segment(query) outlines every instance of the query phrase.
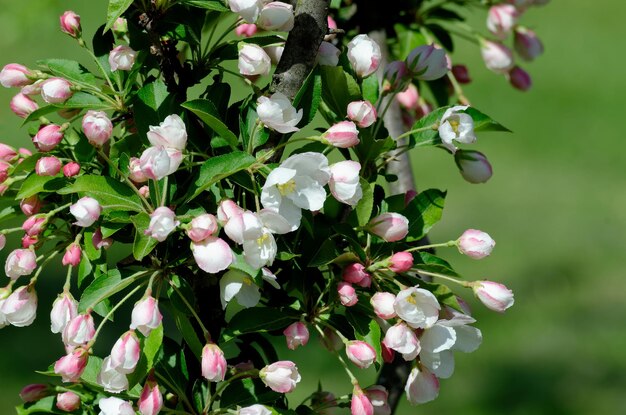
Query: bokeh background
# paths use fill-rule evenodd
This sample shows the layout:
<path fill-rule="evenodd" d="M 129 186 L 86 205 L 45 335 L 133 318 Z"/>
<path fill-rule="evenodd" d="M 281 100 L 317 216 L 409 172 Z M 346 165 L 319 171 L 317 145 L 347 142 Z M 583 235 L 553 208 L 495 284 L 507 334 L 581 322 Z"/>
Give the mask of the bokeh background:
<path fill-rule="evenodd" d="M 546 45 L 546 54 L 525 68 L 533 75 L 534 87 L 528 94 L 513 90 L 503 78 L 484 69 L 476 47 L 460 39 L 453 61 L 468 63 L 474 82 L 464 89 L 474 105 L 514 131 L 514 134 L 482 133 L 473 148 L 488 154 L 494 168 L 494 177 L 485 185 L 471 185 L 463 181 L 450 156 L 440 150 L 420 150 L 413 158 L 419 188 L 435 187 L 449 190 L 444 218 L 430 234 L 433 241 L 453 240 L 468 226 L 489 232 L 498 243 L 491 257 L 481 261 L 471 261 L 455 252 L 442 252 L 469 279 L 487 278 L 503 282 L 515 291 L 516 305 L 500 316 L 471 301 L 485 339 L 480 349 L 471 355 L 457 354 L 457 368 L 452 378 L 441 382 L 440 399 L 415 409 L 403 402 L 398 414 L 550 414 L 626 414 L 626 300 L 625 245 L 626 227 L 626 170 L 624 49 L 626 2 L 618 0 L 553 0 L 548 6 L 529 10 L 522 22 L 536 30 Z M 0 0 L 0 66 L 15 61 L 32 67 L 39 58 L 62 57 L 87 61 L 70 38 L 58 31 L 58 15 L 70 8 L 81 14 L 84 30 L 90 36 L 106 15 L 106 0 Z M 0 330 L 0 414 L 13 414 L 21 386 L 46 379 L 33 371 L 43 370 L 63 352 L 58 338 L 50 333 L 47 311 L 62 283 L 60 275 L 49 274 L 39 279 L 47 286 L 40 288 L 40 316 L 28 330 L 9 327 Z M 286 351 L 285 357 L 297 361 L 308 385 L 291 398 L 296 404 L 321 376 L 326 388 L 349 393 L 349 383 L 328 354 L 313 355 Z M 8 108 L 11 92 L 2 88 L 0 98 L 0 140 L 14 145 L 31 146 L 26 132 Z M 473 20 L 482 25 L 482 11 Z M 0 254 L 0 263 L 4 263 L 7 250 Z"/>

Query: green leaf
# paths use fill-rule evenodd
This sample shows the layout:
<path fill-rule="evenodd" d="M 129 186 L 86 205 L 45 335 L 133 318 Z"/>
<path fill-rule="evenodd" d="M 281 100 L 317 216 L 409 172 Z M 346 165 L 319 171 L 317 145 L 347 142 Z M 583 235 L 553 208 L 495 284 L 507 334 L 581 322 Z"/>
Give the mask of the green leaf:
<path fill-rule="evenodd" d="M 362 85 L 362 94 L 364 99 L 375 105 L 378 99 L 379 95 L 379 84 L 378 77 L 374 76 L 369 76 L 363 80 Z"/>
<path fill-rule="evenodd" d="M 173 389 L 172 392 L 182 397 L 186 396 L 185 392 L 187 388 L 187 383 L 189 378 L 187 366 L 183 349 L 177 342 L 167 337 L 163 337 L 163 347 L 159 349 L 159 352 L 155 361 L 154 367 L 159 376 L 165 378 L 171 386 L 167 389 Z"/>
<path fill-rule="evenodd" d="M 221 137 L 227 141 L 231 148 L 236 149 L 238 145 L 238 139 L 236 135 L 228 129 L 228 127 L 221 121 L 219 113 L 215 106 L 211 101 L 204 99 L 195 99 L 197 100 L 188 101 L 181 105 L 182 107 L 188 109 L 196 115 Z"/>
<path fill-rule="evenodd" d="M 106 273 L 101 275 L 92 282 L 84 291 L 81 296 L 78 309 L 82 313 L 89 309 L 93 308 L 102 301 L 123 290 L 129 286 L 139 278 L 144 276 L 144 274 L 137 273 L 130 277 L 122 278 L 121 273 L 116 269 L 111 269 Z"/>
<path fill-rule="evenodd" d="M 347 113 L 347 107 L 350 102 L 360 100 L 361 98 L 361 92 L 358 84 L 352 76 L 344 71 L 342 67 L 320 66 L 323 87 L 322 92 L 323 99 L 333 112 L 340 118 L 346 117 Z"/>
<path fill-rule="evenodd" d="M 31 121 L 37 120 L 41 117 L 58 110 L 58 109 L 59 108 L 54 105 L 46 105 L 30 113 L 23 121 L 22 126 L 26 124 Z"/>
<path fill-rule="evenodd" d="M 409 221 L 409 230 L 406 242 L 418 240 L 428 233 L 431 228 L 441 219 L 443 211 L 446 193 L 437 189 L 429 189 L 419 193 L 404 210 L 400 213 L 407 217 Z"/>
<path fill-rule="evenodd" d="M 244 309 L 235 314 L 229 322 L 226 328 L 222 334 L 222 338 L 224 342 L 229 341 L 238 336 L 247 333 L 255 333 L 266 332 L 278 329 L 284 328 L 297 319 L 297 316 L 291 315 L 288 311 L 274 308 L 257 307 Z"/>
<path fill-rule="evenodd" d="M 394 56 L 400 59 L 406 59 L 413 49 L 419 46 L 427 44 L 426 40 L 422 34 L 417 30 L 410 29 L 397 23 L 394 27 L 398 38 L 392 43 L 391 47 L 394 52 Z"/>
<path fill-rule="evenodd" d="M 308 125 L 315 116 L 320 105 L 322 94 L 322 79 L 319 68 L 316 67 L 308 76 L 300 89 L 296 95 L 293 104 L 295 108 L 302 108 L 303 112 L 303 117 L 299 125 Z"/>
<path fill-rule="evenodd" d="M 248 154 L 240 151 L 235 151 L 230 153 L 210 158 L 201 166 L 196 180 L 190 187 L 189 194 L 192 195 L 188 197 L 187 202 L 192 200 L 214 184 L 239 171 L 246 169 L 256 162 L 255 158 Z"/>
<path fill-rule="evenodd" d="M 309 267 L 320 267 L 328 264 L 334 261 L 341 253 L 335 241 L 331 239 L 326 239 L 322 244 L 319 249 L 312 258 L 307 265 Z"/>
<path fill-rule="evenodd" d="M 37 64 L 50 71 L 53 75 L 61 77 L 73 82 L 90 84 L 92 85 L 96 83 L 96 77 L 92 74 L 84 67 L 76 61 L 61 59 L 48 59 L 37 61 Z"/>
<path fill-rule="evenodd" d="M 425 271 L 451 276 L 457 278 L 461 278 L 460 274 L 458 274 L 446 260 L 424 251 L 417 252 L 413 255 L 416 260 L 415 263 L 415 267 Z M 416 258 L 415 254 L 418 254 L 418 257 Z"/>
<path fill-rule="evenodd" d="M 356 205 L 354 210 L 357 216 L 358 226 L 365 226 L 369 222 L 373 209 L 374 197 L 373 184 L 371 184 L 366 180 L 360 177 L 360 183 L 363 193 L 361 200 Z"/>
<path fill-rule="evenodd" d="M 16 407 L 16 414 L 19 415 L 42 414 L 67 414 L 67 412 L 61 411 L 56 408 L 56 395 L 52 395 L 43 398 L 37 401 L 28 403 L 24 403 Z"/>
<path fill-rule="evenodd" d="M 134 0 L 109 0 L 108 8 L 107 13 L 107 22 L 103 32 L 107 32 L 110 28 L 111 29 L 115 22 L 132 4 Z"/>
<path fill-rule="evenodd" d="M 176 325 L 182 335 L 184 340 L 190 348 L 196 358 L 200 359 L 202 353 L 203 345 L 197 335 L 188 317 L 176 309 L 174 309 L 173 314 Z"/>
<path fill-rule="evenodd" d="M 158 353 L 160 348 L 163 341 L 163 326 L 161 323 L 157 328 L 152 330 L 150 334 L 145 340 L 142 349 L 142 354 L 146 357 L 147 365 L 147 370 L 151 370 L 154 365 L 155 359 Z"/>
<path fill-rule="evenodd" d="M 382 361 L 381 336 L 381 330 L 379 325 L 376 320 L 370 319 L 367 315 L 358 312 L 353 307 L 346 310 L 346 316 L 349 322 L 354 329 L 356 339 L 366 342 L 373 347 L 376 352 L 376 362 L 380 364 Z"/>
<path fill-rule="evenodd" d="M 101 388 L 97 381 L 97 377 L 100 371 L 103 361 L 100 357 L 91 355 L 88 360 L 87 365 L 80 378 L 83 381 L 89 384 L 98 388 Z"/>
<path fill-rule="evenodd" d="M 62 108 L 99 109 L 106 109 L 111 108 L 111 105 L 103 102 L 95 96 L 84 92 L 79 91 L 75 93 L 66 101 L 62 103 L 56 105 Z"/>
<path fill-rule="evenodd" d="M 464 112 L 471 116 L 474 122 L 474 130 L 478 132 L 481 131 L 497 131 L 510 132 L 512 131 L 492 119 L 487 115 L 478 110 L 473 107 L 469 107 Z"/>
<path fill-rule="evenodd" d="M 137 92 L 138 101 L 134 105 L 135 119 L 139 133 L 143 136 L 147 133 L 150 125 L 157 125 L 163 121 L 167 116 L 175 112 L 174 97 L 170 95 L 165 84 L 162 80 L 158 79 L 144 86 Z"/>
<path fill-rule="evenodd" d="M 131 219 L 135 227 L 135 232 L 133 246 L 133 257 L 139 261 L 149 254 L 156 246 L 159 242 L 154 238 L 144 233 L 148 229 L 150 222 L 150 216 L 146 213 L 142 212 L 132 217 Z"/>
<path fill-rule="evenodd" d="M 17 206 L 7 206 L 0 211 L 0 222 L 2 222 L 6 220 L 12 219 L 22 214 L 19 210 Z"/>
<path fill-rule="evenodd" d="M 22 184 L 15 198 L 19 200 L 41 193 L 46 193 L 58 191 L 60 189 L 65 185 L 66 181 L 64 178 L 52 176 L 40 176 L 34 173 L 33 173 L 27 177 Z"/>
<path fill-rule="evenodd" d="M 458 302 L 457 296 L 454 293 L 450 288 L 443 284 L 431 283 L 420 281 L 420 287 L 432 292 L 440 303 L 451 307 L 459 311 L 463 312 L 463 309 Z"/>
<path fill-rule="evenodd" d="M 74 183 L 58 191 L 58 193 L 63 194 L 77 193 L 92 197 L 97 200 L 104 210 L 116 210 L 136 212 L 143 212 L 144 209 L 139 198 L 136 193 L 131 190 L 129 186 L 110 177 L 90 175 L 84 175 L 77 178 Z"/>
<path fill-rule="evenodd" d="M 217 0 L 180 0 L 181 3 L 194 7 L 222 12 L 230 11 L 230 9 L 224 5 L 221 1 Z"/>
<path fill-rule="evenodd" d="M 239 406 L 246 406 L 256 404 L 270 403 L 275 401 L 280 398 L 279 394 L 266 387 L 260 379 L 245 378 L 239 381 L 234 381 L 225 388 L 221 396 L 220 403 L 220 408 L 225 408 Z"/>
<path fill-rule="evenodd" d="M 420 119 L 412 126 L 411 130 L 425 129 L 424 131 L 420 131 L 411 135 L 411 140 L 414 140 L 413 147 L 432 146 L 441 144 L 441 140 L 437 129 L 429 128 L 427 127 L 438 125 L 439 121 L 448 107 L 444 107 L 435 110 Z"/>

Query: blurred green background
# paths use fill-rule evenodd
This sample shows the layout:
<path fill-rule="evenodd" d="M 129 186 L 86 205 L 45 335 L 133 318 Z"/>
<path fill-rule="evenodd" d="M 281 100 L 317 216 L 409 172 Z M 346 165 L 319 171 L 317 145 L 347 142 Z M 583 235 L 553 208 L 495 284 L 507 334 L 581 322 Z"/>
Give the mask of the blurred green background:
<path fill-rule="evenodd" d="M 473 310 L 485 337 L 482 347 L 471 355 L 457 354 L 455 376 L 442 382 L 439 400 L 414 409 L 403 401 L 399 414 L 619 414 L 626 414 L 626 282 L 624 275 L 626 220 L 626 175 L 623 132 L 625 83 L 623 47 L 618 46 L 626 37 L 626 2 L 615 0 L 554 0 L 546 7 L 530 9 L 521 21 L 537 31 L 546 46 L 546 54 L 525 68 L 533 75 L 534 87 L 526 94 L 512 89 L 503 78 L 486 71 L 474 46 L 459 39 L 453 61 L 468 64 L 474 82 L 464 89 L 474 105 L 514 131 L 514 134 L 482 133 L 473 148 L 488 154 L 494 168 L 494 177 L 485 185 L 470 185 L 463 181 L 450 156 L 438 150 L 420 150 L 414 157 L 416 178 L 421 189 L 435 187 L 449 190 L 444 219 L 430 234 L 433 242 L 454 239 L 469 226 L 489 232 L 498 244 L 491 257 L 475 262 L 452 252 L 441 252 L 469 279 L 487 278 L 503 282 L 515 291 L 516 305 L 502 316 L 488 311 L 472 299 Z M 85 60 L 71 39 L 58 31 L 58 15 L 70 8 L 79 13 L 88 37 L 102 23 L 107 1 L 80 0 L 0 0 L 0 66 L 15 61 L 32 67 L 39 58 L 62 57 Z M 7 327 L 0 331 L 0 414 L 10 414 L 19 400 L 17 393 L 24 384 L 46 380 L 33 371 L 44 369 L 63 353 L 59 339 L 50 333 L 47 311 L 62 281 L 50 274 L 49 295 L 40 295 L 40 316 L 30 329 Z M 324 353 L 312 356 L 310 346 L 305 353 L 286 351 L 283 357 L 297 361 L 307 384 L 296 391 L 292 401 L 297 402 L 322 377 L 326 388 L 346 394 L 351 388 L 331 356 Z M 3 88 L 0 92 L 0 141 L 31 147 L 26 131 L 19 129 L 20 121 L 7 108 L 12 92 Z M 482 13 L 475 21 L 482 25 Z M 7 250 L 0 255 L 3 264 Z"/>

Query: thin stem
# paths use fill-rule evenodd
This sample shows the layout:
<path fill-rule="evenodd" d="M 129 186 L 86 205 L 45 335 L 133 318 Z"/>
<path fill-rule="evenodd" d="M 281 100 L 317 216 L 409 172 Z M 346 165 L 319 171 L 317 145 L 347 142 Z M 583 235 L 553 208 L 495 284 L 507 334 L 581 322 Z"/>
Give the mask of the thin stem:
<path fill-rule="evenodd" d="M 141 288 L 145 283 L 141 283 L 132 290 L 123 298 L 118 302 L 116 304 L 107 314 L 100 323 L 97 328 L 94 335 L 87 348 L 88 350 L 94 344 L 97 338 L 99 333 L 105 324 L 117 309 Z"/>
<path fill-rule="evenodd" d="M 69 292 L 71 285 L 71 278 L 73 266 L 71 265 L 69 265 L 67 271 L 65 285 L 64 283 L 63 290 L 65 292 Z"/>
<path fill-rule="evenodd" d="M 164 184 L 163 189 L 163 194 L 162 194 L 160 206 L 165 206 L 168 190 L 168 176 L 165 176 L 163 183 Z"/>
<path fill-rule="evenodd" d="M 61 206 L 57 208 L 46 213 L 47 216 L 50 217 L 63 210 L 68 207 L 72 205 L 72 203 L 68 203 L 66 204 Z"/>
<path fill-rule="evenodd" d="M 97 57 L 95 55 L 87 46 L 85 42 L 81 39 L 79 43 L 90 55 L 93 59 L 103 75 L 112 91 L 117 94 L 118 94 L 118 92 L 114 86 L 112 82 L 104 68 L 101 64 Z M 118 96 L 116 96 L 116 102 L 121 108 L 121 103 Z"/>
<path fill-rule="evenodd" d="M 171 280 L 168 281 L 170 285 L 179 296 L 180 298 L 190 311 L 203 331 L 204 336 L 207 341 L 210 341 L 210 336 L 209 332 L 204 325 L 202 321 L 198 315 L 195 310 L 187 300 L 183 294 L 182 294 Z"/>
<path fill-rule="evenodd" d="M 414 271 L 420 274 L 443 279 L 456 283 L 464 287 L 470 287 L 471 285 L 470 283 L 453 278 L 442 274 L 421 270 L 418 268 L 412 268 L 412 271 Z"/>
<path fill-rule="evenodd" d="M 436 128 L 437 124 L 432 124 L 432 125 L 412 130 L 410 130 L 396 137 L 396 141 L 409 136 L 415 133 L 416 133 L 429 130 L 433 130 Z"/>
<path fill-rule="evenodd" d="M 258 376 L 258 371 L 257 369 L 243 372 L 236 374 L 223 382 L 216 390 L 216 391 L 211 397 L 205 406 L 203 413 L 206 413 L 212 405 L 216 397 L 218 397 L 225 388 L 233 381 L 242 378 L 250 376 Z"/>
<path fill-rule="evenodd" d="M 449 247 L 456 246 L 457 241 L 456 240 L 452 240 L 444 243 L 433 244 L 418 246 L 411 248 L 405 250 L 405 252 L 411 252 L 428 249 L 442 247 Z"/>
<path fill-rule="evenodd" d="M 345 361 L 338 352 L 331 348 L 332 351 L 336 356 L 342 365 L 344 369 L 348 375 L 350 379 L 352 384 L 354 385 L 358 384 L 358 380 L 353 374 Z M 326 338 L 326 336 L 321 328 L 318 324 L 314 324 L 314 326 L 319 333 L 322 338 Z"/>
<path fill-rule="evenodd" d="M 39 276 L 46 265 L 57 255 L 62 251 L 58 250 L 47 255 L 47 257 L 43 263 L 39 266 L 35 274 L 30 280 L 29 285 L 33 285 L 36 283 Z M 36 259 L 39 260 L 40 257 Z"/>
<path fill-rule="evenodd" d="M 180 390 L 174 385 L 156 371 L 155 370 L 154 375 L 159 379 L 159 383 L 163 384 L 169 389 L 177 394 L 182 400 L 184 405 L 189 409 L 191 414 L 197 414 L 194 409 L 184 392 Z"/>

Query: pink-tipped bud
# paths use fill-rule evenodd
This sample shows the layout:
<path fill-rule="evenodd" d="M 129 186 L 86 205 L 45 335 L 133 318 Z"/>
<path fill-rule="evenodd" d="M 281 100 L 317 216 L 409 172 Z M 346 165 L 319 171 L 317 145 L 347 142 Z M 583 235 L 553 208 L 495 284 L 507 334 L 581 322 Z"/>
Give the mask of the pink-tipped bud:
<path fill-rule="evenodd" d="M 521 91 L 525 91 L 529 90 L 532 86 L 532 80 L 529 74 L 524 70 L 518 66 L 514 66 L 507 75 L 508 80 L 513 87 Z"/>
<path fill-rule="evenodd" d="M 215 343 L 209 343 L 203 347 L 202 353 L 201 366 L 202 376 L 211 382 L 220 382 L 224 380 L 227 369 L 227 363 L 222 350 Z"/>
<path fill-rule="evenodd" d="M 64 102 L 72 96 L 73 92 L 71 88 L 72 84 L 65 79 L 61 78 L 54 77 L 48 79 L 42 83 L 41 88 L 41 95 L 43 100 L 47 103 L 51 104 Z"/>
<path fill-rule="evenodd" d="M 72 243 L 67 248 L 62 260 L 62 265 L 66 266 L 70 265 L 75 267 L 80 264 L 82 252 L 80 247 L 77 243 Z"/>
<path fill-rule="evenodd" d="M 59 410 L 67 412 L 72 412 L 76 410 L 80 407 L 81 403 L 80 397 L 75 393 L 71 391 L 66 392 L 57 394 L 56 399 L 56 406 Z"/>
<path fill-rule="evenodd" d="M 199 242 L 192 242 L 191 247 L 192 253 L 197 264 L 202 270 L 208 273 L 214 274 L 227 269 L 234 260 L 234 255 L 229 245 L 221 238 L 211 236 Z"/>
<path fill-rule="evenodd" d="M 501 313 L 503 312 L 514 304 L 514 295 L 512 291 L 502 284 L 489 281 L 478 281 L 472 284 L 472 286 L 475 295 L 487 308 Z"/>
<path fill-rule="evenodd" d="M 79 37 L 81 33 L 81 29 L 80 16 L 72 11 L 65 11 L 60 17 L 60 21 L 61 31 L 75 38 Z"/>
<path fill-rule="evenodd" d="M 350 121 L 341 121 L 330 127 L 322 136 L 324 142 L 338 148 L 348 148 L 356 146 L 360 141 L 358 135 L 358 130 L 354 122 Z"/>
<path fill-rule="evenodd" d="M 80 170 L 80 164 L 76 162 L 72 161 L 64 165 L 62 169 L 64 176 L 68 178 L 73 177 L 79 174 Z"/>
<path fill-rule="evenodd" d="M 94 247 L 98 250 L 102 248 L 107 249 L 111 246 L 113 242 L 112 238 L 103 238 L 102 232 L 100 228 L 97 228 L 93 234 L 92 239 L 92 243 Z"/>
<path fill-rule="evenodd" d="M 493 173 L 492 167 L 484 154 L 477 151 L 467 150 L 457 150 L 454 156 L 457 165 L 461 174 L 465 180 L 471 183 L 485 183 L 490 179 Z"/>
<path fill-rule="evenodd" d="M 143 389 L 138 402 L 139 411 L 141 415 L 158 415 L 163 406 L 163 397 L 155 380 L 149 377 Z"/>
<path fill-rule="evenodd" d="M 459 251 L 463 254 L 475 259 L 481 259 L 490 255 L 496 243 L 488 234 L 479 230 L 471 229 L 467 229 L 457 241 Z"/>
<path fill-rule="evenodd" d="M 20 208 L 26 216 L 30 216 L 38 213 L 41 208 L 42 203 L 37 195 L 34 195 L 24 199 L 20 203 Z"/>
<path fill-rule="evenodd" d="M 453 65 L 451 70 L 455 78 L 459 84 L 467 84 L 471 83 L 471 79 L 467 66 L 463 65 Z"/>
<path fill-rule="evenodd" d="M 135 157 L 131 157 L 129 163 L 129 177 L 133 182 L 138 183 L 142 183 L 147 181 L 150 179 L 142 172 L 141 166 L 140 159 Z"/>
<path fill-rule="evenodd" d="M 376 359 L 376 353 L 373 347 L 364 341 L 359 341 L 355 340 L 353 341 L 349 341 L 346 345 L 346 353 L 348 358 L 356 365 L 360 368 L 368 368 Z"/>
<path fill-rule="evenodd" d="M 300 346 L 304 346 L 308 343 L 309 339 L 309 332 L 305 323 L 301 322 L 295 322 L 288 326 L 283 332 L 284 336 L 285 335 L 287 346 L 290 350 L 294 350 Z"/>
<path fill-rule="evenodd" d="M 29 85 L 23 86 L 21 89 L 21 93 L 25 95 L 30 97 L 33 96 L 39 96 L 41 93 L 41 85 L 43 84 L 44 80 L 45 79 L 40 79 L 36 81 Z"/>
<path fill-rule="evenodd" d="M 50 315 L 51 323 L 51 329 L 52 333 L 62 333 L 69 322 L 78 315 L 78 303 L 69 292 L 64 292 L 63 294 L 59 295 L 55 301 L 54 301 Z"/>
<path fill-rule="evenodd" d="M 347 108 L 347 112 L 348 118 L 356 123 L 358 127 L 365 128 L 371 126 L 377 119 L 377 113 L 375 107 L 368 101 L 354 101 L 349 104 Z"/>
<path fill-rule="evenodd" d="M 444 76 L 450 68 L 445 51 L 432 45 L 422 45 L 412 50 L 406 60 L 408 70 L 411 72 L 412 76 L 420 80 L 430 81 L 438 79 Z"/>
<path fill-rule="evenodd" d="M 217 211 L 217 217 L 220 223 L 223 225 L 232 217 L 240 215 L 245 211 L 240 207 L 233 201 L 229 199 L 225 199 L 220 202 Z"/>
<path fill-rule="evenodd" d="M 412 369 L 405 386 L 405 392 L 409 402 L 414 405 L 429 402 L 437 398 L 439 391 L 439 381 L 436 376 L 421 365 Z"/>
<path fill-rule="evenodd" d="M 0 183 L 2 183 L 7 180 L 9 173 L 9 169 L 11 168 L 11 164 L 5 161 L 1 160 L 0 161 Z"/>
<path fill-rule="evenodd" d="M 419 353 L 421 349 L 419 341 L 413 330 L 403 323 L 398 323 L 388 329 L 382 343 L 388 348 L 401 354 L 406 361 L 414 360 Z"/>
<path fill-rule="evenodd" d="M 524 27 L 517 27 L 515 31 L 514 40 L 514 47 L 516 52 L 525 60 L 530 61 L 541 55 L 544 50 L 543 44 L 533 31 Z"/>
<path fill-rule="evenodd" d="M 388 393 L 385 387 L 380 385 L 372 385 L 364 390 L 365 394 L 369 399 L 373 407 L 374 411 L 374 415 L 391 415 L 391 409 L 388 403 Z"/>
<path fill-rule="evenodd" d="M 79 347 L 70 352 L 66 355 L 57 360 L 54 366 L 54 372 L 62 377 L 63 382 L 74 382 L 78 381 L 86 367 L 89 355 L 86 349 Z"/>
<path fill-rule="evenodd" d="M 62 165 L 61 161 L 57 157 L 51 156 L 49 157 L 43 157 L 38 160 L 35 167 L 36 174 L 40 176 L 55 176 L 61 171 Z"/>
<path fill-rule="evenodd" d="M 33 138 L 33 143 L 38 150 L 42 152 L 47 152 L 52 150 L 63 140 L 64 134 L 60 126 L 53 124 L 42 126 L 37 133 Z"/>
<path fill-rule="evenodd" d="M 85 196 L 70 206 L 70 212 L 76 219 L 75 225 L 82 227 L 88 227 L 94 224 L 98 219 L 102 211 L 102 208 L 97 200 L 91 197 Z"/>
<path fill-rule="evenodd" d="M 341 52 L 336 46 L 331 43 L 324 41 L 322 41 L 320 45 L 316 59 L 318 64 L 324 66 L 337 66 L 339 61 L 339 57 Z"/>
<path fill-rule="evenodd" d="M 155 180 L 159 180 L 175 172 L 182 162 L 182 152 L 174 148 L 169 148 L 158 146 L 153 146 L 145 149 L 140 158 L 140 166 L 144 175 L 149 178 Z"/>
<path fill-rule="evenodd" d="M 398 252 L 391 256 L 389 260 L 389 269 L 396 273 L 401 273 L 409 271 L 413 265 L 414 259 L 412 254 L 408 252 Z"/>
<path fill-rule="evenodd" d="M 19 117 L 26 118 L 30 114 L 35 111 L 39 108 L 38 104 L 26 95 L 22 93 L 18 93 L 11 99 L 10 104 L 10 108 L 13 113 Z"/>
<path fill-rule="evenodd" d="M 354 284 L 358 284 L 365 278 L 370 277 L 370 275 L 366 272 L 365 268 L 366 267 L 359 263 L 352 263 L 345 267 L 342 273 L 342 279 L 347 282 Z"/>
<path fill-rule="evenodd" d="M 19 395 L 23 402 L 28 403 L 37 401 L 49 395 L 51 391 L 48 385 L 44 384 L 31 384 L 26 386 L 20 391 Z"/>
<path fill-rule="evenodd" d="M 301 379 L 297 366 L 292 361 L 278 361 L 267 366 L 260 370 L 259 376 L 264 383 L 270 388 L 276 392 L 281 393 L 289 393 L 293 391 L 298 383 Z"/>
<path fill-rule="evenodd" d="M 110 52 L 108 61 L 112 71 L 121 70 L 126 71 L 130 71 L 134 64 L 136 57 L 137 52 L 125 45 L 121 45 L 116 47 Z"/>
<path fill-rule="evenodd" d="M 353 306 L 358 302 L 358 298 L 356 292 L 354 288 L 351 283 L 345 282 L 339 282 L 337 290 L 341 304 L 347 307 Z"/>
<path fill-rule="evenodd" d="M 347 57 L 351 65 L 358 77 L 364 78 L 374 73 L 379 67 L 382 57 L 380 46 L 371 38 L 363 33 L 353 38 L 347 45 Z"/>
<path fill-rule="evenodd" d="M 139 330 L 145 337 L 149 336 L 150 332 L 160 326 L 162 320 L 162 316 L 159 310 L 157 301 L 153 296 L 148 296 L 136 303 L 132 311 L 130 328 L 134 330 Z"/>
<path fill-rule="evenodd" d="M 36 244 L 39 242 L 38 236 L 31 236 L 27 234 L 25 234 L 21 240 L 22 244 L 22 248 L 27 249 Z"/>
<path fill-rule="evenodd" d="M 508 4 L 499 4 L 491 7 L 489 10 L 487 20 L 487 26 L 488 30 L 501 40 L 504 40 L 511 32 L 514 27 L 517 23 L 520 14 L 515 6 Z"/>
<path fill-rule="evenodd" d="M 25 66 L 18 64 L 12 63 L 4 66 L 0 73 L 0 84 L 6 88 L 13 87 L 23 87 L 32 84 L 35 80 L 28 78 L 33 75 L 31 71 Z"/>
<path fill-rule="evenodd" d="M 112 133 L 113 127 L 111 120 L 107 117 L 106 112 L 89 110 L 82 119 L 82 129 L 89 142 L 96 147 L 100 147 L 106 143 L 110 138 Z"/>
<path fill-rule="evenodd" d="M 336 22 L 333 17 L 329 15 L 327 18 L 328 29 L 331 30 L 339 28 Z M 324 40 L 324 41 L 329 42 L 336 38 L 336 34 L 332 33 L 330 34 L 325 35 Z"/>
<path fill-rule="evenodd" d="M 150 216 L 150 223 L 148 228 L 145 232 L 145 234 L 150 236 L 160 242 L 164 241 L 171 232 L 173 232 L 180 223 L 176 218 L 174 212 L 169 208 L 164 206 L 156 209 L 154 211 Z"/>
<path fill-rule="evenodd" d="M 418 108 L 419 102 L 419 96 L 418 91 L 416 87 L 413 83 L 410 83 L 406 89 L 402 92 L 398 93 L 396 96 L 396 100 L 399 102 L 400 106 L 408 110 L 414 110 Z"/>
<path fill-rule="evenodd" d="M 240 73 L 245 76 L 262 75 L 267 75 L 271 68 L 271 60 L 263 48 L 258 45 L 250 43 L 239 43 L 238 62 L 238 68 Z"/>
<path fill-rule="evenodd" d="M 37 265 L 36 262 L 36 254 L 31 249 L 16 249 L 9 254 L 5 263 L 5 275 L 15 281 L 19 276 L 30 275 L 35 269 Z"/>
<path fill-rule="evenodd" d="M 0 160 L 4 161 L 9 162 L 13 160 L 17 157 L 18 154 L 14 148 L 6 144 L 2 143 L 0 143 Z"/>
<path fill-rule="evenodd" d="M 199 242 L 211 236 L 217 232 L 218 228 L 217 218 L 211 214 L 202 214 L 202 215 L 195 217 L 191 222 L 187 230 L 187 234 L 191 240 L 195 242 Z"/>
<path fill-rule="evenodd" d="M 356 206 L 363 196 L 363 191 L 360 182 L 360 174 L 361 166 L 359 162 L 349 160 L 345 160 L 332 164 L 330 168 L 331 177 L 328 183 L 331 193 L 339 202 L 347 204 L 351 206 Z"/>
<path fill-rule="evenodd" d="M 383 343 L 381 343 L 381 356 L 383 360 L 383 362 L 387 363 L 391 363 L 394 361 L 395 357 L 395 351 L 387 346 Z"/>
<path fill-rule="evenodd" d="M 372 219 L 367 226 L 368 230 L 379 237 L 388 242 L 395 242 L 404 239 L 408 233 L 409 222 L 406 217 L 398 213 L 388 212 L 389 213 L 384 213 Z"/>
<path fill-rule="evenodd" d="M 5 321 L 16 327 L 22 327 L 29 326 L 35 320 L 38 300 L 35 290 L 30 286 L 21 286 L 8 296 L 2 304 L 0 308 L 0 315 L 4 315 Z"/>
<path fill-rule="evenodd" d="M 371 402 L 358 385 L 355 385 L 353 391 L 351 402 L 351 415 L 374 415 L 374 408 Z"/>
<path fill-rule="evenodd" d="M 134 331 L 130 330 L 123 334 L 115 343 L 111 351 L 110 358 L 110 365 L 117 371 L 124 374 L 132 373 L 135 369 L 140 358 L 140 343 L 138 338 Z"/>
<path fill-rule="evenodd" d="M 486 40 L 481 41 L 481 54 L 486 67 L 490 70 L 496 73 L 505 74 L 513 67 L 514 63 L 512 52 L 505 46 L 503 44 Z"/>
<path fill-rule="evenodd" d="M 94 321 L 91 314 L 79 314 L 68 322 L 63 331 L 62 338 L 63 336 L 63 343 L 68 346 L 78 347 L 84 345 L 93 339 L 95 332 Z"/>
<path fill-rule="evenodd" d="M 23 223 L 22 228 L 26 233 L 27 235 L 32 236 L 36 236 L 40 234 L 45 228 L 47 224 L 47 220 L 46 216 L 42 214 L 43 215 L 34 215 L 27 218 Z"/>
<path fill-rule="evenodd" d="M 383 76 L 383 88 L 387 90 L 397 90 L 403 87 L 410 79 L 409 71 L 405 62 L 403 61 L 391 61 L 385 68 Z"/>
<path fill-rule="evenodd" d="M 141 194 L 144 198 L 149 199 L 150 195 L 149 185 L 144 185 L 138 189 L 139 194 Z"/>
<path fill-rule="evenodd" d="M 379 317 L 386 320 L 392 318 L 396 317 L 396 313 L 394 307 L 394 303 L 396 298 L 394 294 L 387 292 L 377 292 L 371 297 L 370 302 L 373 307 L 375 314 Z"/>
<path fill-rule="evenodd" d="M 264 30 L 289 31 L 294 27 L 294 14 L 293 7 L 291 4 L 278 1 L 268 2 L 261 10 L 257 22 L 258 26 Z"/>
<path fill-rule="evenodd" d="M 256 25 L 255 24 L 241 23 L 235 30 L 235 32 L 237 36 L 246 37 L 250 37 L 257 33 L 258 29 Z"/>

